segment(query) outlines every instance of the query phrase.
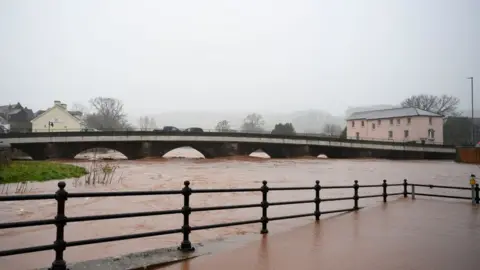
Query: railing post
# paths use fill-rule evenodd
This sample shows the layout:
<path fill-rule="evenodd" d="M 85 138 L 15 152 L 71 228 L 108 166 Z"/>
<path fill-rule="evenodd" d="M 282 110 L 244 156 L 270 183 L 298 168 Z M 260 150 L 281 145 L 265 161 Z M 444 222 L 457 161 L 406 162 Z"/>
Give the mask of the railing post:
<path fill-rule="evenodd" d="M 261 234 L 266 234 L 268 233 L 267 224 L 268 222 L 267 209 L 269 205 L 268 206 L 267 196 L 268 190 L 267 181 L 263 181 L 262 184 L 261 190 L 262 194 L 262 200 L 261 204 L 262 210 L 262 214 L 261 221 L 262 225 Z"/>
<path fill-rule="evenodd" d="M 354 203 L 354 209 L 355 211 L 359 209 L 358 204 L 359 197 L 358 192 L 359 187 L 358 182 L 358 180 L 355 180 L 354 183 L 353 187 L 354 189 L 354 197 L 353 195 Z"/>
<path fill-rule="evenodd" d="M 52 264 L 51 270 L 66 270 L 67 266 L 65 261 L 63 257 L 63 253 L 66 248 L 66 243 L 64 239 L 64 228 L 66 224 L 65 207 L 65 203 L 68 197 L 68 193 L 65 189 L 66 183 L 62 181 L 57 184 L 59 188 L 55 194 L 55 199 L 57 202 L 57 213 L 55 218 L 56 234 L 56 240 L 54 241 L 55 259 Z"/>
<path fill-rule="evenodd" d="M 476 181 L 476 176 L 473 174 L 471 174 L 470 181 L 471 188 L 471 192 L 472 204 L 476 204 L 476 193 L 475 189 Z"/>
<path fill-rule="evenodd" d="M 480 188 L 478 182 L 475 186 L 475 200 L 477 205 L 480 204 Z"/>
<path fill-rule="evenodd" d="M 404 189 L 403 194 L 404 198 L 407 198 L 408 194 L 407 186 L 408 187 L 407 179 L 404 179 L 403 186 Z"/>
<path fill-rule="evenodd" d="M 382 183 L 383 191 L 383 202 L 386 203 L 387 201 L 387 180 L 383 180 L 383 185 Z"/>
<path fill-rule="evenodd" d="M 190 183 L 189 181 L 185 181 L 184 184 L 184 188 L 182 189 L 182 193 L 184 197 L 184 206 L 182 207 L 183 217 L 183 224 L 182 228 L 183 240 L 180 245 L 179 250 L 188 252 L 189 251 L 194 251 L 194 248 L 191 243 L 189 239 L 189 235 L 191 231 L 191 228 L 189 224 L 189 215 L 191 214 L 190 201 L 190 196 L 192 192 L 191 188 L 189 187 Z"/>
<path fill-rule="evenodd" d="M 412 200 L 415 200 L 415 186 L 413 183 L 411 186 L 412 193 L 411 191 L 411 196 Z"/>
<path fill-rule="evenodd" d="M 316 183 L 314 187 L 315 191 L 315 220 L 319 220 L 321 215 L 320 208 L 321 199 L 320 198 L 320 189 L 321 191 L 320 181 L 318 180 L 316 180 Z"/>

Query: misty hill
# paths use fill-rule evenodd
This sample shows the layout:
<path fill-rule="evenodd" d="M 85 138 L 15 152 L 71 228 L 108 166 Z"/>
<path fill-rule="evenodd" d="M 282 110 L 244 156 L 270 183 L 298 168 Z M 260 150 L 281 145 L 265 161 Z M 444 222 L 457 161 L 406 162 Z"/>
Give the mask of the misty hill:
<path fill-rule="evenodd" d="M 206 130 L 213 130 L 218 122 L 224 120 L 229 121 L 233 129 L 240 129 L 244 119 L 250 112 L 227 112 L 223 113 L 219 112 L 197 111 L 182 111 L 177 112 L 167 112 L 150 116 L 154 118 L 158 127 L 169 126 L 175 126 L 179 128 L 200 127 Z M 303 111 L 297 111 L 289 113 L 274 113 L 270 112 L 260 113 L 263 117 L 265 121 L 265 129 L 270 130 L 274 128 L 275 124 L 280 123 L 291 122 L 297 131 L 302 133 L 307 132 L 318 133 L 322 132 L 324 124 L 337 124 L 344 127 L 344 117 L 334 116 L 327 112 L 319 110 L 305 110 Z M 136 126 L 138 126 L 138 120 L 139 116 L 132 116 L 128 119 Z"/>

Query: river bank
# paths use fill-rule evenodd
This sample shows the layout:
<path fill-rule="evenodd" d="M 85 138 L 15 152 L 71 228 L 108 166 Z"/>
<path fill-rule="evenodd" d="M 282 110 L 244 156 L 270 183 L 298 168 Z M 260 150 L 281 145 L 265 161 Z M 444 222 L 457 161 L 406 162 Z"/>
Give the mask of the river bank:
<path fill-rule="evenodd" d="M 87 174 L 87 170 L 83 167 L 70 164 L 42 161 L 22 161 L 14 160 L 8 165 L 0 167 L 0 184 L 8 184 L 29 181 L 33 181 L 40 182 L 52 180 L 80 177 Z"/>

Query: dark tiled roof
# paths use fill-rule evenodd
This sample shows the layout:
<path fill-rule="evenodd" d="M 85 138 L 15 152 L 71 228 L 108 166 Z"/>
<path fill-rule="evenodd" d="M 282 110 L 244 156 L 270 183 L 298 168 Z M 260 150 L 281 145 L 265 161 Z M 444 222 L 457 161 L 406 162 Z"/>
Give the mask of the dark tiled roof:
<path fill-rule="evenodd" d="M 380 119 L 400 117 L 419 116 L 423 116 L 442 117 L 442 116 L 434 113 L 419 109 L 410 107 L 411 108 L 398 108 L 390 109 L 378 110 L 359 112 L 354 113 L 346 120 L 375 119 Z"/>
<path fill-rule="evenodd" d="M 81 116 L 84 114 L 80 111 L 68 111 L 71 115 L 76 116 Z"/>
<path fill-rule="evenodd" d="M 21 109 L 12 109 L 14 110 L 10 110 L 7 114 L 12 115 L 17 113 L 23 110 Z"/>

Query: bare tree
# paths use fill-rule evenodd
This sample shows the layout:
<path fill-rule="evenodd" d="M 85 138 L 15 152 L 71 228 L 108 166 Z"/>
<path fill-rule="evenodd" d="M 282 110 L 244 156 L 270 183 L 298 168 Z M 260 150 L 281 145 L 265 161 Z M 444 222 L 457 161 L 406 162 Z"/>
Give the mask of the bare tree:
<path fill-rule="evenodd" d="M 323 128 L 323 132 L 326 134 L 330 136 L 340 136 L 342 132 L 342 130 L 341 126 L 334 124 L 325 124 Z"/>
<path fill-rule="evenodd" d="M 413 107 L 445 116 L 459 116 L 461 113 L 458 112 L 458 106 L 460 102 L 459 98 L 452 96 L 445 95 L 439 96 L 422 94 L 420 95 L 412 96 L 404 100 L 401 104 L 402 107 Z"/>
<path fill-rule="evenodd" d="M 82 113 L 82 115 L 86 115 L 88 112 L 88 108 L 82 104 L 78 103 L 73 103 L 72 107 L 71 105 L 71 110 L 73 111 L 77 111 Z"/>
<path fill-rule="evenodd" d="M 223 120 L 219 122 L 218 122 L 215 128 L 216 131 L 221 132 L 227 132 L 231 130 L 230 124 L 227 120 Z"/>
<path fill-rule="evenodd" d="M 90 103 L 95 112 L 87 115 L 85 119 L 86 122 L 89 127 L 94 128 L 101 130 L 127 129 L 131 128 L 131 126 L 126 119 L 126 115 L 123 106 L 123 102 L 115 98 L 97 97 L 98 98 L 91 99 Z"/>
<path fill-rule="evenodd" d="M 260 132 L 264 130 L 263 127 L 265 123 L 265 122 L 262 115 L 254 113 L 248 115 L 247 116 L 244 120 L 244 122 L 242 125 L 242 131 L 249 132 Z"/>
<path fill-rule="evenodd" d="M 140 117 L 138 122 L 140 129 L 144 131 L 151 130 L 157 127 L 155 119 L 152 117 L 146 116 L 142 116 L 144 117 Z"/>

